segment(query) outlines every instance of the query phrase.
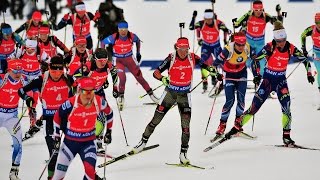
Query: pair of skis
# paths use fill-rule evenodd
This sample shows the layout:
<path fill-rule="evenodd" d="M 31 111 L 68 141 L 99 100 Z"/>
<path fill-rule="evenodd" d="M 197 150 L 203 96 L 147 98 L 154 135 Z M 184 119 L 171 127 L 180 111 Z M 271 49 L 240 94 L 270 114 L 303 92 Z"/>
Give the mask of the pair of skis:
<path fill-rule="evenodd" d="M 239 137 L 244 137 L 249 139 L 253 139 L 257 138 L 256 136 L 252 136 L 246 133 L 242 132 L 238 132 L 235 136 L 233 136 L 230 138 L 222 137 L 224 138 L 218 139 L 221 137 L 215 137 L 210 141 L 214 143 L 203 150 L 205 152 L 207 152 L 215 148 L 225 142 L 233 138 L 234 137 L 241 136 Z M 289 148 L 298 149 L 307 150 L 311 150 L 320 151 L 320 148 L 315 148 L 307 147 L 295 144 L 291 144 L 293 145 L 266 145 L 269 146 L 276 147 Z"/>
<path fill-rule="evenodd" d="M 100 168 L 101 168 L 116 162 L 122 160 L 127 159 L 125 158 L 130 157 L 136 155 L 132 150 L 127 153 L 123 154 L 108 161 L 97 166 Z M 192 168 L 199 169 L 207 169 L 207 168 L 191 164 L 180 164 L 170 163 L 166 163 L 166 165 L 178 167 Z M 155 145 L 148 146 L 144 148 L 141 152 L 137 153 L 138 154 L 139 154 L 146 151 L 159 147 L 159 144 L 155 144 Z M 208 169 L 212 169 L 214 168 L 210 168 Z"/>

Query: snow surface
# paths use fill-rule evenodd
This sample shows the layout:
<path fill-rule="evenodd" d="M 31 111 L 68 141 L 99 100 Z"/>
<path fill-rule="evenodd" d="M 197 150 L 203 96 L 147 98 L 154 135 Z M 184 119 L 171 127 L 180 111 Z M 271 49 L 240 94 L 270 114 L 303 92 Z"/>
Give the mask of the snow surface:
<path fill-rule="evenodd" d="M 249 140 L 241 138 L 236 138 L 204 154 L 203 149 L 210 145 L 209 139 L 213 137 L 219 122 L 220 114 L 225 99 L 223 95 L 218 97 L 214 109 L 209 126 L 207 135 L 203 135 L 208 120 L 213 100 L 205 94 L 201 94 L 201 85 L 192 94 L 192 113 L 190 147 L 187 155 L 193 164 L 214 169 L 202 170 L 166 166 L 165 162 L 178 163 L 179 159 L 180 141 L 181 132 L 180 127 L 180 118 L 177 108 L 170 110 L 149 140 L 148 145 L 161 144 L 157 149 L 151 150 L 107 166 L 107 179 L 114 180 L 122 180 L 126 179 L 139 180 L 155 179 L 153 180 L 173 179 L 198 180 L 227 179 L 259 180 L 282 179 L 300 180 L 301 179 L 316 180 L 320 179 L 319 171 L 320 163 L 320 151 L 299 150 L 271 147 L 266 145 L 282 144 L 282 137 L 281 112 L 280 105 L 277 100 L 268 99 L 255 117 L 254 131 L 251 132 L 251 121 L 244 127 L 244 131 L 258 136 L 257 140 Z M 113 141 L 107 150 L 110 155 L 117 156 L 127 152 L 138 143 L 145 128 L 153 116 L 155 106 L 149 105 L 142 106 L 143 102 L 152 102 L 148 97 L 142 99 L 138 98 L 145 93 L 142 87 L 138 85 L 131 74 L 127 74 L 127 88 L 125 96 L 125 109 L 121 113 L 130 147 L 126 146 L 115 100 L 111 94 L 111 89 L 107 89 L 107 98 L 114 111 Z M 319 93 L 316 85 L 307 84 L 305 68 L 301 64 L 288 80 L 289 88 L 292 99 L 291 108 L 293 120 L 292 125 L 292 137 L 298 144 L 310 147 L 320 148 L 319 113 L 316 109 L 320 104 Z M 172 17 L 177 23 L 173 23 L 163 10 L 161 15 L 171 23 L 160 26 L 147 24 L 141 25 L 144 20 L 138 17 L 139 8 L 146 6 L 155 7 L 154 13 L 160 13 L 159 7 L 179 10 L 185 8 L 184 17 L 187 23 L 194 8 L 201 10 L 208 6 L 203 3 L 192 3 L 192 7 L 178 6 L 178 1 L 169 1 L 176 6 L 169 6 L 164 3 L 142 3 L 142 0 L 129 1 L 116 3 L 126 11 L 125 15 L 131 23 L 135 18 L 138 25 L 131 27 L 138 31 L 145 27 L 158 32 L 157 28 L 167 31 L 176 31 L 174 35 L 168 33 L 167 39 L 157 34 L 143 34 L 145 43 L 142 48 L 148 58 L 164 58 L 172 49 L 168 44 L 174 42 L 178 34 L 178 27 L 174 29 L 180 21 L 180 17 Z M 19 176 L 23 180 L 33 180 L 38 179 L 45 165 L 45 160 L 49 158 L 43 134 L 38 132 L 35 137 L 23 143 L 23 152 Z M 0 179 L 7 179 L 11 165 L 11 138 L 4 128 L 0 128 Z M 295 40 L 298 44 L 298 35 L 307 25 L 311 25 L 315 8 L 308 9 L 312 4 L 300 4 L 299 12 L 289 11 L 287 15 L 298 17 L 303 12 L 306 16 L 306 20 L 295 24 L 297 28 L 288 30 L 288 35 L 296 33 Z M 78 180 L 83 178 L 84 171 L 80 158 L 77 156 L 69 168 L 65 179 Z M 244 3 L 240 3 L 229 7 L 230 11 L 237 13 L 231 16 L 217 7 L 218 14 L 224 17 L 240 16 L 247 10 L 249 5 Z M 146 79 L 153 88 L 161 83 L 153 79 L 152 72 L 148 69 L 143 67 L 142 71 Z M 248 90 L 246 98 L 246 110 L 249 106 L 253 96 L 253 90 Z M 23 21 L 14 21 L 8 15 L 6 20 L 16 29 Z M 234 106 L 230 115 L 227 131 L 232 127 L 235 114 Z M 23 133 L 27 131 L 29 122 L 28 118 L 23 118 L 22 123 Z M 99 1 L 91 1 L 87 5 L 93 13 Z M 200 81 L 200 71 L 195 69 L 194 85 Z M 68 27 L 67 43 L 71 46 L 71 27 Z M 63 39 L 65 30 L 60 30 L 54 34 Z M 163 87 L 154 93 L 158 96 L 162 95 Z M 98 175 L 103 176 L 103 168 L 97 168 Z M 289 65 L 287 75 L 297 64 Z M 152 37 L 165 40 L 154 41 L 148 40 Z M 99 157 L 97 165 L 103 163 L 103 158 Z M 149 46 L 147 40 L 158 43 Z M 172 42 L 163 42 L 170 38 Z M 133 5 L 138 1 L 138 8 Z M 223 6 L 219 2 L 216 7 Z M 239 6 L 239 11 L 233 10 Z M 40 113 L 40 104 L 37 109 Z M 289 20 L 288 25 L 293 26 Z M 46 174 L 41 179 L 46 179 Z M 273 3 L 271 11 L 276 3 Z M 292 8 L 293 4 L 287 7 Z"/>

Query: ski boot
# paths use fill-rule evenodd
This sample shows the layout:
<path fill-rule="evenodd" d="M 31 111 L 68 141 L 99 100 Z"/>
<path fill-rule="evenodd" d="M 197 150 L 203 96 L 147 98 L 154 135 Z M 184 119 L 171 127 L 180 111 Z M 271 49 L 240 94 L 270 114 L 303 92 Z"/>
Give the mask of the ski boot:
<path fill-rule="evenodd" d="M 9 179 L 12 180 L 21 180 L 18 176 L 19 170 L 19 166 L 17 165 L 12 165 L 12 167 L 9 174 Z"/>
<path fill-rule="evenodd" d="M 213 142 L 220 138 L 222 138 L 226 128 L 226 122 L 220 121 L 220 123 L 216 132 L 216 136 L 211 139 L 210 142 Z"/>
<path fill-rule="evenodd" d="M 143 150 L 145 147 L 147 143 L 148 139 L 144 137 L 143 136 L 141 140 L 138 144 L 138 145 L 135 146 L 132 151 L 135 153 L 133 154 L 136 154 L 142 151 L 143 151 Z"/>
<path fill-rule="evenodd" d="M 295 145 L 295 141 L 292 140 L 290 136 L 290 130 L 283 130 L 283 143 L 287 146 L 294 146 Z"/>
<path fill-rule="evenodd" d="M 190 164 L 190 160 L 187 158 L 187 154 L 188 146 L 186 147 L 181 147 L 180 155 L 179 156 L 180 162 L 182 165 L 186 165 Z"/>
<path fill-rule="evenodd" d="M 159 98 L 155 96 L 152 89 L 151 88 L 148 92 L 147 90 L 147 93 L 150 97 L 152 101 L 156 104 L 160 103 L 159 102 Z"/>

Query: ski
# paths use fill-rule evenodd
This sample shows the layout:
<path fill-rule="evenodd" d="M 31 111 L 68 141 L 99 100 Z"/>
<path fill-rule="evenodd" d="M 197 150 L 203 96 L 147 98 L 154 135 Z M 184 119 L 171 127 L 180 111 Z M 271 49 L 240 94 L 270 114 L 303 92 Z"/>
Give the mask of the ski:
<path fill-rule="evenodd" d="M 212 137 L 214 138 L 210 139 L 211 144 L 212 143 L 218 140 L 219 139 L 221 139 L 225 136 L 223 134 L 221 135 L 216 134 L 215 137 Z"/>
<path fill-rule="evenodd" d="M 232 137 L 239 137 L 248 139 L 253 140 L 257 138 L 257 136 L 253 136 L 244 132 L 241 131 L 239 132 Z M 211 139 L 210 142 L 213 143 L 217 141 L 219 139 L 225 138 L 224 137 L 224 135 L 217 135 Z"/>
<path fill-rule="evenodd" d="M 135 154 L 134 153 L 132 150 L 127 153 L 121 155 L 110 160 L 105 163 L 103 163 L 97 166 L 100 168 L 101 168 L 108 165 L 118 161 L 126 158 L 130 156 L 137 155 Z M 155 145 L 145 147 L 141 152 L 137 153 L 138 154 L 145 151 L 156 148 L 160 145 L 159 144 L 155 144 Z"/>
<path fill-rule="evenodd" d="M 233 136 L 238 137 L 240 137 L 248 139 L 252 139 L 252 140 L 257 138 L 257 136 L 253 136 L 242 131 L 239 132 Z"/>
<path fill-rule="evenodd" d="M 183 164 L 179 163 L 181 164 L 175 163 L 165 163 L 166 165 L 178 167 L 192 168 L 199 169 L 204 169 L 202 170 L 206 169 L 207 169 L 207 168 L 191 164 L 187 164 L 186 165 L 184 164 Z M 212 168 L 214 167 L 210 168 L 210 169 L 214 169 Z"/>
<path fill-rule="evenodd" d="M 209 146 L 202 151 L 207 152 L 218 146 L 226 141 L 231 139 L 232 138 L 229 139 L 225 137 L 223 138 Z"/>
<path fill-rule="evenodd" d="M 296 149 L 311 150 L 320 151 L 320 149 L 318 148 L 312 148 L 299 145 L 293 144 L 295 145 L 270 145 L 274 147 L 278 147 L 291 148 Z"/>

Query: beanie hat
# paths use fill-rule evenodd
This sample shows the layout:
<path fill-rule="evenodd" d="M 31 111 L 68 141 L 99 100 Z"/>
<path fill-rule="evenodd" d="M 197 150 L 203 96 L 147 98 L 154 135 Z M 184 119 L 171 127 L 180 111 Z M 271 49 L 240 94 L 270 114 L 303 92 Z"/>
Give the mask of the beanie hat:
<path fill-rule="evenodd" d="M 279 21 L 275 21 L 274 24 L 274 29 L 273 31 L 274 39 L 282 39 L 287 38 L 287 35 L 285 30 L 281 22 Z"/>
<path fill-rule="evenodd" d="M 252 10 L 260 10 L 264 8 L 263 5 L 262 1 L 258 0 L 257 0 L 253 2 L 252 5 Z"/>
<path fill-rule="evenodd" d="M 82 89 L 90 87 L 95 88 L 95 84 L 96 84 L 94 79 L 90 77 L 81 77 L 83 78 L 79 79 L 78 83 L 78 87 L 81 89 Z"/>
<path fill-rule="evenodd" d="M 37 40 L 35 40 L 27 39 L 25 43 L 27 48 L 36 48 L 37 46 Z"/>
<path fill-rule="evenodd" d="M 39 34 L 49 34 L 50 33 L 50 29 L 48 25 L 44 24 L 40 26 L 39 30 Z"/>
<path fill-rule="evenodd" d="M 185 37 L 182 37 L 178 38 L 178 39 L 175 45 L 177 49 L 178 47 L 178 49 L 181 48 L 190 48 L 188 39 Z"/>
<path fill-rule="evenodd" d="M 1 30 L 2 34 L 7 35 L 12 33 L 12 29 L 10 25 L 5 23 L 2 23 L 1 26 Z"/>
<path fill-rule="evenodd" d="M 234 42 L 238 44 L 242 45 L 246 44 L 246 37 L 244 33 L 242 32 L 238 32 L 234 34 Z"/>
<path fill-rule="evenodd" d="M 22 63 L 20 59 L 11 59 L 7 61 L 8 65 L 8 69 L 15 70 L 19 70 L 24 69 L 22 67 Z"/>
<path fill-rule="evenodd" d="M 84 14 L 86 11 L 86 7 L 84 3 L 82 2 L 78 2 L 76 6 L 75 7 L 76 12 L 79 14 Z"/>
<path fill-rule="evenodd" d="M 97 48 L 95 52 L 94 53 L 94 58 L 97 59 L 108 58 L 108 53 L 106 49 L 102 48 Z"/>
<path fill-rule="evenodd" d="M 50 60 L 50 65 L 49 63 L 50 69 L 55 70 L 63 70 L 64 67 L 62 55 L 60 54 L 53 56 Z"/>
<path fill-rule="evenodd" d="M 204 19 L 210 19 L 214 17 L 213 10 L 211 9 L 206 9 L 204 13 Z"/>
<path fill-rule="evenodd" d="M 128 23 L 125 21 L 120 21 L 118 24 L 118 29 L 121 29 L 126 28 L 127 30 L 128 26 Z"/>
<path fill-rule="evenodd" d="M 87 44 L 87 41 L 85 37 L 83 36 L 78 36 L 77 38 L 76 36 L 75 43 L 76 44 Z"/>
<path fill-rule="evenodd" d="M 32 20 L 35 21 L 41 21 L 42 19 L 42 15 L 40 11 L 36 11 L 34 12 L 33 12 L 32 16 Z"/>

